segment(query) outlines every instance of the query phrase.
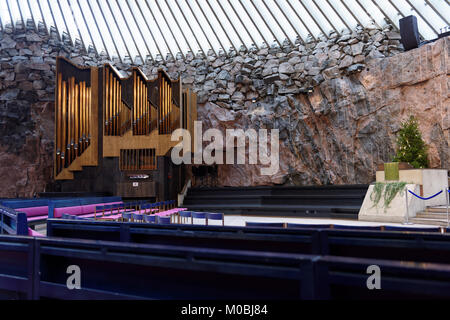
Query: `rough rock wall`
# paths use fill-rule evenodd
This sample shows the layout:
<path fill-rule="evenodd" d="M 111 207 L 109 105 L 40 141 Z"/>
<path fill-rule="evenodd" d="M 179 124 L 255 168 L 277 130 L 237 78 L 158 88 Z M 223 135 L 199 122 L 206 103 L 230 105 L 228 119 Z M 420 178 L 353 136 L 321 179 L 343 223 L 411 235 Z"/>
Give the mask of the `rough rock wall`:
<path fill-rule="evenodd" d="M 203 121 L 204 128 L 263 128 L 280 130 L 280 170 L 275 176 L 260 176 L 259 166 L 251 165 L 240 166 L 224 165 L 219 168 L 220 183 L 227 186 L 248 185 L 287 184 L 367 183 L 373 181 L 376 164 L 392 159 L 395 147 L 395 135 L 402 120 L 413 114 L 417 116 L 425 139 L 429 146 L 431 166 L 449 168 L 449 80 L 449 37 L 416 50 L 403 53 L 398 34 L 388 27 L 383 30 L 356 30 L 351 34 L 333 35 L 327 40 L 289 46 L 244 50 L 217 57 L 188 54 L 185 59 L 171 59 L 149 63 L 139 67 L 151 78 L 159 68 L 163 68 L 173 77 L 182 76 L 185 85 L 193 87 L 199 97 L 199 120 Z M 107 62 L 106 58 L 84 52 L 78 47 L 71 47 L 67 40 L 62 42 L 43 33 L 17 29 L 14 33 L 9 29 L 0 35 L 0 174 L 3 183 L 0 192 L 1 197 L 30 196 L 51 187 L 52 173 L 55 59 L 58 55 L 67 57 L 78 64 L 96 66 Z M 126 72 L 132 65 L 117 61 L 111 62 L 120 70 Z"/>

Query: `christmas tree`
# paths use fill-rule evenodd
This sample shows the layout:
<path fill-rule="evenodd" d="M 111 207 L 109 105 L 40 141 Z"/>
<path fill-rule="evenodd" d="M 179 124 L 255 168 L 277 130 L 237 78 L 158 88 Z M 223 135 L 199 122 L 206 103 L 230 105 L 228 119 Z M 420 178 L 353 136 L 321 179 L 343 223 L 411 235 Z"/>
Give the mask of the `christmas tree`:
<path fill-rule="evenodd" d="M 418 127 L 418 122 L 414 116 L 410 116 L 410 118 L 406 122 L 402 123 L 402 126 L 398 133 L 397 140 L 397 153 L 393 160 L 396 162 L 406 162 L 410 164 L 415 168 L 428 168 L 428 162 L 427 147 L 424 141 L 423 141 L 421 133 Z"/>

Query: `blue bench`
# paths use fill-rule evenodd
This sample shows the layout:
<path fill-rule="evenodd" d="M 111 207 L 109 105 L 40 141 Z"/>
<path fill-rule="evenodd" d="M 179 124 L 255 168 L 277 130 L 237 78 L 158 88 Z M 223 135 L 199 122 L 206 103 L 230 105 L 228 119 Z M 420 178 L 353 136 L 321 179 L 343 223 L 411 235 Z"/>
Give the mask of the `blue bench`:
<path fill-rule="evenodd" d="M 320 253 L 318 233 L 314 230 L 272 230 L 225 226 L 216 226 L 169 224 L 156 224 L 155 215 L 147 216 L 152 219 L 151 223 L 123 223 L 98 221 L 94 222 L 78 221 L 64 221 L 57 219 L 49 219 L 47 226 L 47 236 L 52 237 L 77 238 L 83 239 L 145 243 L 155 243 L 186 246 L 202 246 L 229 249 L 305 253 Z"/>
<path fill-rule="evenodd" d="M 0 235 L 0 239 L 1 243 L 0 248 L 0 300 L 34 299 L 33 282 L 36 275 L 35 273 L 34 254 L 35 243 L 34 238 L 26 237 L 10 236 Z"/>
<path fill-rule="evenodd" d="M 446 264 L 427 264 L 426 268 L 420 264 L 362 258 L 218 249 L 201 247 L 197 248 L 158 244 L 153 245 L 70 239 L 46 239 L 0 235 L 0 297 L 31 299 L 172 299 L 181 300 L 204 299 L 231 299 L 236 300 L 252 298 L 257 300 L 276 299 L 365 299 L 446 298 L 450 298 L 450 266 Z M 371 265 L 378 265 L 382 271 L 382 290 L 367 290 L 367 267 Z M 67 267 L 71 264 L 79 266 L 82 272 L 81 288 L 73 291 L 67 288 Z"/>
<path fill-rule="evenodd" d="M 39 299 L 169 299 L 247 299 L 251 297 L 255 299 L 309 299 L 314 297 L 314 291 L 311 285 L 311 257 L 300 255 L 213 249 L 141 244 L 137 245 L 99 241 L 55 239 L 36 239 L 29 245 L 34 245 L 34 254 L 19 256 L 11 255 L 7 266 L 19 265 L 28 272 L 23 280 L 22 288 L 26 298 Z M 79 266 L 82 272 L 81 290 L 69 290 L 66 285 L 68 263 Z M 0 266 L 0 290 L 18 291 L 12 282 L 2 286 L 2 279 L 13 278 L 18 271 Z M 22 243 L 22 238 L 8 238 L 11 248 L 0 247 L 0 258 L 5 249 L 15 249 L 12 244 Z M 33 263 L 27 263 L 27 259 L 32 259 Z M 246 260 L 245 264 L 235 263 Z"/>
<path fill-rule="evenodd" d="M 269 228 L 191 225 L 177 224 L 164 225 L 108 222 L 95 223 L 80 221 L 68 222 L 49 219 L 47 226 L 47 235 L 61 237 L 144 243 L 151 243 L 172 244 L 184 246 L 201 246 L 233 249 L 244 248 L 248 250 L 301 253 L 306 254 L 317 254 L 392 260 L 416 261 L 442 263 L 450 263 L 450 234 L 414 232 L 403 233 L 395 231 L 321 229 L 305 228 Z"/>
<path fill-rule="evenodd" d="M 285 223 L 271 222 L 246 222 L 245 225 L 246 227 L 250 227 L 267 228 L 283 228 L 285 227 Z"/>

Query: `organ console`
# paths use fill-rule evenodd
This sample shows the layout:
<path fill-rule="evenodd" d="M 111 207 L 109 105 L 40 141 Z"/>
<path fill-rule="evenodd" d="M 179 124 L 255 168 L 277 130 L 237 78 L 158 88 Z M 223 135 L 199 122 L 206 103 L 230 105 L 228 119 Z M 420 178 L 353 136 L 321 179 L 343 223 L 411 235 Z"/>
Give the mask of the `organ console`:
<path fill-rule="evenodd" d="M 62 189 L 69 191 L 76 188 L 79 192 L 84 182 L 91 192 L 100 184 L 94 177 L 111 176 L 110 185 L 118 185 L 110 191 L 120 196 L 120 189 L 129 182 L 128 175 L 149 177 L 153 182 L 147 181 L 156 198 L 163 199 L 160 191 L 164 188 L 165 181 L 172 175 L 165 176 L 166 170 L 172 170 L 171 164 L 167 160 L 171 150 L 179 141 L 172 142 L 169 135 L 178 128 L 188 129 L 193 137 L 193 122 L 197 117 L 195 93 L 188 89 L 183 90 L 180 79 L 172 80 L 164 70 L 159 70 L 156 79 L 148 79 L 139 68 L 132 68 L 128 76 L 124 76 L 110 64 L 99 67 L 79 67 L 65 58 L 57 57 L 55 105 L 55 181 L 61 181 Z M 94 167 L 89 175 L 85 173 L 84 167 Z M 105 180 L 103 187 L 110 188 Z M 138 194 L 146 194 L 140 190 Z M 80 183 L 75 183 L 79 177 Z M 127 194 L 131 193 L 128 187 Z"/>

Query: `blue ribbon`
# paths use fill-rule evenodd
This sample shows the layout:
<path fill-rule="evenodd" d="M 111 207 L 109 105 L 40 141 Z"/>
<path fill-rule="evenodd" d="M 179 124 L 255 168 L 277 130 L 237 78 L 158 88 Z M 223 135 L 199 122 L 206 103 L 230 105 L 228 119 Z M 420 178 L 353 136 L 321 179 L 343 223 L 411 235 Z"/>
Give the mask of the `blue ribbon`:
<path fill-rule="evenodd" d="M 435 194 L 435 195 L 425 198 L 420 196 L 409 190 L 407 191 L 416 197 L 423 200 L 428 200 L 433 198 L 437 196 L 443 192 L 442 190 Z"/>

